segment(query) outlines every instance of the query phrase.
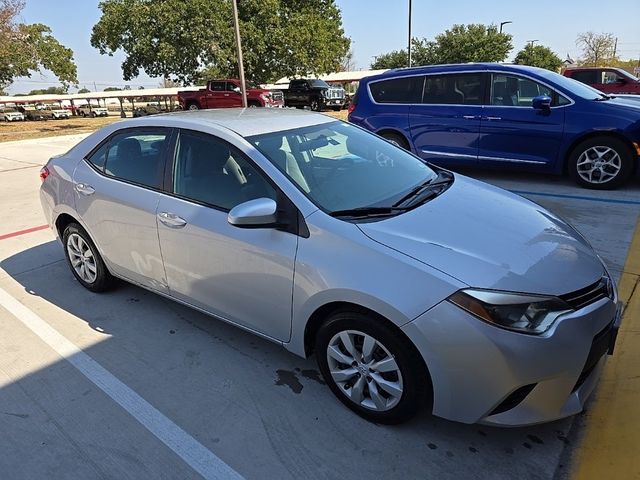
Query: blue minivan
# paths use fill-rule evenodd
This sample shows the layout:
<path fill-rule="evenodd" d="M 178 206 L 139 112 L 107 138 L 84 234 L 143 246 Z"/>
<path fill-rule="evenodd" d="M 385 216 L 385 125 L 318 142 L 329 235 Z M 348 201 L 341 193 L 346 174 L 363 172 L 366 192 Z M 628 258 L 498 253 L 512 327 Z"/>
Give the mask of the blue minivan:
<path fill-rule="evenodd" d="M 349 121 L 373 132 L 431 162 L 451 167 L 470 165 L 516 168 L 558 174 L 568 173 L 580 186 L 597 189 L 608 189 L 618 187 L 630 178 L 636 170 L 640 153 L 640 106 L 605 94 L 581 83 L 544 69 L 524 66 L 483 63 L 473 64 L 440 65 L 391 70 L 379 75 L 363 78 L 349 110 Z"/>

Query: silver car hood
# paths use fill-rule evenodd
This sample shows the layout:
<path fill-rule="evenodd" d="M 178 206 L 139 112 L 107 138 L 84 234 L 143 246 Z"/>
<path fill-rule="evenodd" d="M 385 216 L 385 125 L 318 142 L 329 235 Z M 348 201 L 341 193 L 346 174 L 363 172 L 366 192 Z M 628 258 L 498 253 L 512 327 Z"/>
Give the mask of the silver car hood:
<path fill-rule="evenodd" d="M 357 224 L 365 235 L 376 241 L 441 271 L 473 287 L 542 294 L 565 294 L 585 287 L 597 281 L 605 273 L 603 265 L 589 244 L 569 225 L 541 207 L 523 198 L 503 190 L 456 174 L 455 183 L 440 196 L 411 211 L 382 221 Z"/>

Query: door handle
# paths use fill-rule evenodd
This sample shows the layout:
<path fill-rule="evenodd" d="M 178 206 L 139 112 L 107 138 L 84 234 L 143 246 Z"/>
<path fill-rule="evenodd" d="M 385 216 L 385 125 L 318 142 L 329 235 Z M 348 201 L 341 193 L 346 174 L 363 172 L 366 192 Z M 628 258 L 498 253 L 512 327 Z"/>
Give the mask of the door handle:
<path fill-rule="evenodd" d="M 76 183 L 74 187 L 77 192 L 83 195 L 87 196 L 91 195 L 95 193 L 95 189 L 91 186 L 87 184 L 81 183 Z"/>
<path fill-rule="evenodd" d="M 158 219 L 165 225 L 171 228 L 180 228 L 184 227 L 187 223 L 184 219 L 174 214 L 167 212 L 161 212 L 157 214 Z"/>
<path fill-rule="evenodd" d="M 501 120 L 501 117 L 489 116 L 487 116 L 483 118 L 484 120 L 493 121 Z"/>
<path fill-rule="evenodd" d="M 231 94 L 224 94 L 225 97 L 227 97 Z"/>
<path fill-rule="evenodd" d="M 472 119 L 476 119 L 480 117 L 473 115 L 463 115 L 463 118 L 466 119 L 470 120 Z"/>

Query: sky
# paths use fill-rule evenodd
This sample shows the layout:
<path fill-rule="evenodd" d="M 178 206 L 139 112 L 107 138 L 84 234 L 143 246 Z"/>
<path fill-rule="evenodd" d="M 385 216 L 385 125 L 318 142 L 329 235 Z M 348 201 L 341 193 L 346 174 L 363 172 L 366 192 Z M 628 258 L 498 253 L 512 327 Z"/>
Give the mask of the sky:
<path fill-rule="evenodd" d="M 449 2 L 429 0 L 413 0 L 412 36 L 432 38 L 454 24 L 514 22 L 504 26 L 504 31 L 512 34 L 514 47 L 508 61 L 531 39 L 548 46 L 564 59 L 568 54 L 575 59 L 579 56 L 579 48 L 574 44 L 578 33 L 589 31 L 613 33 L 618 39 L 618 53 L 622 59 L 640 58 L 639 0 L 617 0 L 610 9 L 600 0 L 538 0 L 525 2 L 514 0 L 456 0 Z M 91 28 L 101 18 L 97 0 L 26 0 L 26 6 L 21 15 L 21 21 L 28 23 L 43 23 L 49 25 L 58 40 L 73 51 L 78 70 L 79 87 L 102 91 L 105 87 L 130 85 L 133 89 L 143 86 L 147 88 L 159 86 L 160 81 L 143 74 L 128 83 L 123 80 L 120 66 L 125 56 L 119 51 L 112 57 L 102 55 L 90 45 Z M 367 69 L 375 55 L 406 47 L 408 34 L 408 0 L 335 0 L 342 12 L 344 31 L 351 38 L 356 69 Z M 33 73 L 31 78 L 18 78 L 9 89 L 9 93 L 25 93 L 31 90 L 60 84 L 50 72 Z"/>

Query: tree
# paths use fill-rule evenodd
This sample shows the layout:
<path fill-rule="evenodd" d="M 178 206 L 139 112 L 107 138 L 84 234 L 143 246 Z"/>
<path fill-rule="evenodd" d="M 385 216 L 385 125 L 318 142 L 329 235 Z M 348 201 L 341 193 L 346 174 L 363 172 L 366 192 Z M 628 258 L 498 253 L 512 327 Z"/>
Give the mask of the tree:
<path fill-rule="evenodd" d="M 51 29 L 44 24 L 30 24 L 18 23 L 17 19 L 24 6 L 24 0 L 0 0 L 0 86 L 6 86 L 11 84 L 15 78 L 23 76 L 30 77 L 32 72 L 39 72 L 43 69 L 50 70 L 64 85 L 77 84 L 77 69 L 73 59 L 73 54 L 72 50 L 63 46 L 51 34 Z"/>
<path fill-rule="evenodd" d="M 102 91 L 107 92 L 117 91 L 121 91 L 124 89 L 117 87 L 107 87 Z"/>
<path fill-rule="evenodd" d="M 468 25 L 456 25 L 435 37 L 436 47 L 435 49 L 438 63 L 496 62 L 503 62 L 512 49 L 512 35 L 505 33 L 500 33 L 495 25 L 470 24 Z"/>
<path fill-rule="evenodd" d="M 563 63 L 562 59 L 555 54 L 551 49 L 542 45 L 533 45 L 530 43 L 517 53 L 514 64 L 526 65 L 543 68 L 556 72 L 562 67 Z"/>
<path fill-rule="evenodd" d="M 67 93 L 69 89 L 65 86 L 59 86 L 57 87 L 49 87 L 45 89 L 36 89 L 32 90 L 27 94 L 30 95 L 38 95 L 49 94 L 62 95 Z"/>
<path fill-rule="evenodd" d="M 124 51 L 125 57 L 122 67 L 124 79 L 129 80 L 139 75 L 141 69 L 151 76 L 175 77 L 182 83 L 196 81 L 205 69 L 223 76 L 237 76 L 237 66 L 230 0 L 166 0 L 153 2 L 145 0 L 103 0 L 99 5 L 103 15 L 92 30 L 91 44 L 103 54 L 113 55 L 118 50 Z M 242 0 L 239 4 L 239 20 L 243 47 L 245 71 L 249 80 L 263 83 L 285 76 L 322 74 L 337 70 L 341 61 L 348 52 L 350 41 L 344 34 L 340 11 L 333 0 Z"/>
<path fill-rule="evenodd" d="M 412 66 L 427 65 L 439 63 L 436 50 L 437 46 L 435 42 L 423 39 L 412 38 Z M 386 69 L 408 67 L 408 54 L 406 49 L 393 51 L 377 56 L 371 66 L 372 69 Z"/>
<path fill-rule="evenodd" d="M 90 93 L 90 90 L 85 87 L 86 88 L 79 89 L 77 93 L 80 94 L 86 93 Z"/>
<path fill-rule="evenodd" d="M 511 35 L 499 32 L 495 25 L 471 24 L 469 25 L 455 25 L 448 30 L 436 36 L 434 41 L 426 39 L 412 39 L 412 66 L 451 63 L 482 62 L 500 62 L 505 60 L 508 54 L 512 50 Z M 391 68 L 406 67 L 408 62 L 408 55 L 406 49 L 402 49 L 383 54 L 377 57 L 375 61 L 371 64 L 371 68 Z"/>
<path fill-rule="evenodd" d="M 615 36 L 611 33 L 606 33 L 598 34 L 590 31 L 579 34 L 576 41 L 576 45 L 582 49 L 582 54 L 578 62 L 582 66 L 608 66 L 616 61 L 615 54 L 615 45 L 616 41 Z"/>

